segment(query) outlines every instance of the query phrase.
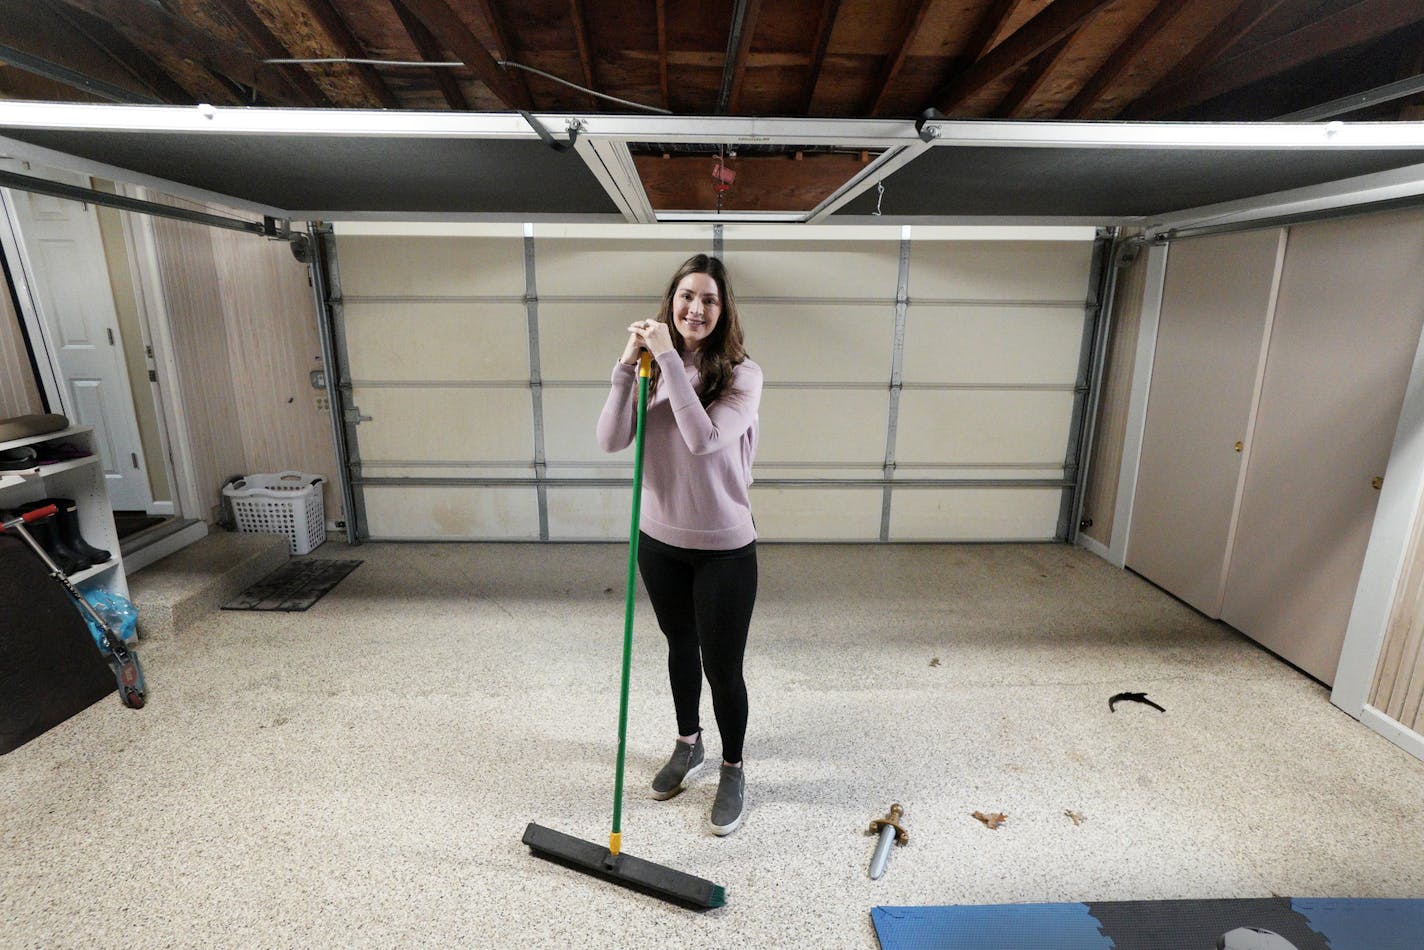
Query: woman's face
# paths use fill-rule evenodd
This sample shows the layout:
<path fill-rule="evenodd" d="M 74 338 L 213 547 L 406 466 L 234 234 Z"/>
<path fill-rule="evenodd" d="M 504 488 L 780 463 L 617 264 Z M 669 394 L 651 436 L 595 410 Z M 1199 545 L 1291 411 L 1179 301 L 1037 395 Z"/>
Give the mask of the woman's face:
<path fill-rule="evenodd" d="M 721 302 L 716 281 L 707 273 L 694 273 L 686 276 L 680 281 L 674 293 L 672 305 L 673 322 L 682 336 L 689 351 L 696 351 L 710 337 L 718 322 L 721 312 Z"/>

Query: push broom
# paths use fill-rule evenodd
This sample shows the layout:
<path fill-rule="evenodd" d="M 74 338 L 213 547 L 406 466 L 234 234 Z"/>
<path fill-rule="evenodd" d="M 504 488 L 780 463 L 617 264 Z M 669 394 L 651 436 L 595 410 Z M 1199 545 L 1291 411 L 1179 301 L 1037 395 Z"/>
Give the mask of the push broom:
<path fill-rule="evenodd" d="M 621 851 L 621 823 L 635 590 L 643 464 L 644 430 L 651 356 L 644 350 L 640 358 L 631 526 L 626 591 L 618 744 L 612 827 L 607 848 L 530 822 L 522 838 L 534 855 L 674 903 L 700 909 L 722 907 L 726 900 L 724 888 L 705 879 L 652 863 Z"/>

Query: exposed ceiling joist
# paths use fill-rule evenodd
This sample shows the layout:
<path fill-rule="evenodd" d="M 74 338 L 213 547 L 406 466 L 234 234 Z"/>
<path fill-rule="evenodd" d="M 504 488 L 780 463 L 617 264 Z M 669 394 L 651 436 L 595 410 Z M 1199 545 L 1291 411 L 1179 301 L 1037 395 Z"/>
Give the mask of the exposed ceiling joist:
<path fill-rule="evenodd" d="M 668 76 L 667 37 L 665 0 L 656 0 L 656 23 L 658 54 L 658 65 L 659 83 L 662 99 L 662 107 L 671 111 Z"/>
<path fill-rule="evenodd" d="M 967 41 L 960 60 L 966 67 L 978 61 L 986 53 L 1014 10 L 1018 5 L 1019 0 L 991 0 L 982 13 Z"/>
<path fill-rule="evenodd" d="M 823 0 L 816 33 L 804 96 L 803 113 L 810 114 L 815 100 L 817 87 L 821 81 L 826 54 L 842 0 Z"/>
<path fill-rule="evenodd" d="M 516 53 L 503 19 L 496 11 L 489 0 L 476 0 L 475 7 L 492 36 L 497 47 L 495 59 L 500 60 L 513 60 L 517 58 Z M 507 76 L 525 102 L 533 102 L 524 74 L 520 72 L 513 72 Z"/>
<path fill-rule="evenodd" d="M 716 109 L 717 114 L 737 111 L 752 37 L 756 26 L 761 0 L 737 0 L 729 30 L 727 58 Z"/>
<path fill-rule="evenodd" d="M 915 0 L 901 22 L 891 45 L 889 54 L 877 80 L 877 92 L 866 114 L 872 116 L 879 115 L 894 81 L 905 61 L 910 47 L 919 31 L 934 0 Z"/>
<path fill-rule="evenodd" d="M 1063 57 L 1074 35 L 1070 33 L 1042 52 L 1031 61 L 1021 76 L 999 104 L 996 113 L 1009 118 L 1018 118 L 1025 105 L 1043 85 L 1054 68 Z"/>
<path fill-rule="evenodd" d="M 442 60 L 442 51 L 438 41 L 421 20 L 412 13 L 401 0 L 390 0 L 394 9 L 412 43 L 421 56 L 427 60 L 433 62 Z M 434 67 L 431 72 L 447 104 L 453 109 L 459 111 L 468 111 L 470 107 L 458 83 L 448 69 Z"/>
<path fill-rule="evenodd" d="M 352 31 L 337 9 L 327 0 L 301 0 L 310 11 L 341 55 L 354 59 L 368 58 L 368 54 L 364 46 Z M 373 66 L 363 63 L 354 63 L 351 67 L 362 86 L 385 108 L 400 108 L 400 102 Z"/>
<path fill-rule="evenodd" d="M 263 70 L 261 61 L 248 50 L 226 45 L 193 28 L 156 5 L 108 0 L 60 0 L 65 4 L 106 20 L 122 31 L 138 45 L 154 53 L 164 50 L 179 50 L 188 58 L 208 69 L 258 91 L 274 101 L 281 102 L 285 98 L 286 88 Z"/>
<path fill-rule="evenodd" d="M 257 53 L 267 59 L 291 58 L 291 53 L 271 31 L 267 25 L 244 0 L 218 0 L 221 6 Z M 274 66 L 275 75 L 291 89 L 291 101 L 313 107 L 329 107 L 332 103 L 306 70 L 301 65 Z"/>
<path fill-rule="evenodd" d="M 1418 22 L 1420 18 L 1419 0 L 1361 0 L 1353 5 L 1209 67 L 1198 74 L 1174 83 L 1152 96 L 1151 107 L 1156 114 L 1169 114 L 1325 56 L 1348 48 Z"/>
<path fill-rule="evenodd" d="M 1081 26 L 1112 0 L 1056 0 L 941 89 L 933 97 L 936 108 L 947 114 L 966 99 L 986 86 L 1026 64 L 1036 56 Z"/>
<path fill-rule="evenodd" d="M 179 103 L 187 101 L 192 95 L 146 53 L 135 46 L 107 22 L 71 7 L 56 7 L 54 11 L 78 33 L 114 62 L 116 66 L 155 94 L 160 101 Z"/>
<path fill-rule="evenodd" d="M 583 74 L 585 87 L 592 90 L 598 88 L 594 70 L 593 59 L 585 19 L 580 0 L 569 0 L 570 21 L 574 32 L 578 54 Z M 597 110 L 600 108 L 599 98 L 589 95 L 590 108 Z"/>
<path fill-rule="evenodd" d="M 452 53 L 474 72 L 496 97 L 508 107 L 529 110 L 532 106 L 529 97 L 501 69 L 494 59 L 445 0 L 402 0 L 412 13 L 416 15 L 443 47 Z"/>
<path fill-rule="evenodd" d="M 1138 25 L 1113 51 L 1105 62 L 1089 79 L 1059 113 L 1058 119 L 1082 119 L 1104 92 L 1112 87 L 1124 73 L 1129 65 L 1138 59 L 1143 50 L 1178 14 L 1187 9 L 1186 3 L 1159 2 Z"/>

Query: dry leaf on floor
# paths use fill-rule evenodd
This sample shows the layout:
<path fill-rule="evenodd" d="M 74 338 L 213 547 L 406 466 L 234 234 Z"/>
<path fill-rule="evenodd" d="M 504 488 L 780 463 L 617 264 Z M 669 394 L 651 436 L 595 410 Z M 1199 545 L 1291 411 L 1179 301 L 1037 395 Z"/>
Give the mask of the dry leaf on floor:
<path fill-rule="evenodd" d="M 976 810 L 971 815 L 984 824 L 991 830 L 995 830 L 1006 821 L 1008 816 L 1003 813 L 992 813 L 986 814 Z"/>
<path fill-rule="evenodd" d="M 929 665 L 932 667 L 936 667 L 940 666 L 940 660 L 937 656 L 931 659 Z"/>
<path fill-rule="evenodd" d="M 1075 826 L 1079 826 L 1082 822 L 1086 820 L 1086 816 L 1081 813 L 1071 810 L 1065 810 L 1064 814 L 1073 822 Z"/>

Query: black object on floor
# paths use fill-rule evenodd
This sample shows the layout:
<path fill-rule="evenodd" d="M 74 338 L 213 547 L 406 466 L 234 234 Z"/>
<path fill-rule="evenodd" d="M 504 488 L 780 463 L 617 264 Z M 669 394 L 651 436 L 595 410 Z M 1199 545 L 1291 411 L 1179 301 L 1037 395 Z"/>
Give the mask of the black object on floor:
<path fill-rule="evenodd" d="M 342 579 L 363 562 L 359 560 L 339 560 L 320 558 L 292 559 L 223 606 L 223 610 L 294 611 L 306 611 Z"/>
<path fill-rule="evenodd" d="M 116 679 L 99 651 L 81 614 L 62 587 L 53 581 L 44 565 L 19 539 L 0 535 L 0 629 L 5 632 L 0 644 L 0 754 L 8 753 L 101 700 L 116 689 Z"/>

